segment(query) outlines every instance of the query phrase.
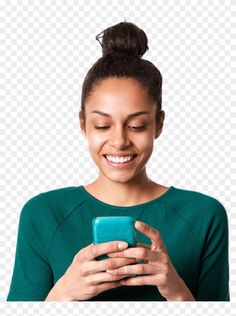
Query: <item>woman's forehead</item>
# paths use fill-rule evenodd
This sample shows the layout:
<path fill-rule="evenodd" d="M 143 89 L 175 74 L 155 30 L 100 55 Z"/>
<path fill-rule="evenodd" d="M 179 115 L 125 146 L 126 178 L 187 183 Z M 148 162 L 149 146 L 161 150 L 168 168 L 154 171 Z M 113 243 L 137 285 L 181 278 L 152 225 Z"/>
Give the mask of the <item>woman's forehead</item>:
<path fill-rule="evenodd" d="M 131 82 L 127 79 L 120 79 L 116 80 L 110 79 L 106 79 L 106 83 L 102 83 L 98 86 L 94 88 L 91 94 L 88 98 L 86 102 L 87 113 L 95 111 L 101 111 L 113 115 L 110 112 L 121 110 L 126 112 L 129 114 L 133 112 L 142 111 L 151 111 L 154 102 L 150 100 L 148 95 L 146 89 L 142 88 L 138 82 L 138 84 Z"/>
<path fill-rule="evenodd" d="M 104 80 L 94 87 L 88 100 L 88 103 L 94 103 L 95 101 L 99 102 L 118 102 L 122 101 L 139 103 L 142 100 L 148 99 L 147 89 L 141 84 L 137 80 L 126 78 L 127 79 L 121 78 L 113 78 L 113 77 Z"/>
<path fill-rule="evenodd" d="M 152 115 L 151 111 L 145 111 L 147 110 L 133 112 L 131 113 L 125 113 L 128 112 L 121 109 L 119 109 L 120 115 L 125 116 L 126 119 L 131 119 L 137 117 L 147 117 L 151 115 Z M 96 114 L 92 116 L 95 117 L 102 117 L 109 118 L 118 117 L 117 112 L 113 113 L 115 114 L 105 112 L 98 110 L 88 112 L 91 114 Z"/>

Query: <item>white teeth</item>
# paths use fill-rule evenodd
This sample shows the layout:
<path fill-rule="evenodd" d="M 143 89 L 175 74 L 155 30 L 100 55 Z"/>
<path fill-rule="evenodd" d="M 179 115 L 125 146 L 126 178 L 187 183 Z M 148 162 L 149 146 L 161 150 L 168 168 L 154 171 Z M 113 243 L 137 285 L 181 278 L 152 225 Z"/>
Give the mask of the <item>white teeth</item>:
<path fill-rule="evenodd" d="M 134 155 L 122 157 L 118 157 L 114 156 L 106 155 L 106 158 L 110 161 L 117 163 L 121 163 L 129 161 L 134 157 Z"/>

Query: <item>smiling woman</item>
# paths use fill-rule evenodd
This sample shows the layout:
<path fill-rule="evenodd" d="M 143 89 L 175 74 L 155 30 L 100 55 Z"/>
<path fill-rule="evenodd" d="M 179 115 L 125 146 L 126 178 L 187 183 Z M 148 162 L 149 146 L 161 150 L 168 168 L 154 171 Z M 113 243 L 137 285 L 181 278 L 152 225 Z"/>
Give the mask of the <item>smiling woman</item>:
<path fill-rule="evenodd" d="M 152 181 L 147 175 L 146 166 L 152 154 L 154 143 L 160 136 L 163 128 L 165 113 L 161 108 L 162 78 L 160 71 L 150 62 L 141 58 L 148 48 L 146 34 L 133 23 L 123 22 L 105 29 L 101 43 L 103 55 L 91 68 L 85 78 L 82 89 L 81 108 L 79 115 L 80 128 L 87 142 L 90 154 L 99 171 L 98 177 L 91 184 L 57 189 L 42 193 L 27 201 L 22 210 L 20 217 L 14 270 L 7 300 L 85 301 L 89 300 L 102 301 L 196 301 L 226 301 L 230 300 L 229 287 L 228 239 L 228 222 L 226 210 L 218 200 L 202 193 L 163 185 Z M 133 217 L 137 231 L 137 245 L 131 247 L 123 239 L 94 244 L 92 237 L 92 224 L 95 217 L 110 217 L 117 223 L 116 217 Z M 95 260 L 106 253 L 108 258 L 102 260 Z M 118 233 L 123 229 L 115 224 Z M 103 233 L 106 237 L 108 232 L 104 229 Z"/>
<path fill-rule="evenodd" d="M 153 150 L 154 140 L 160 135 L 163 124 L 164 114 L 157 122 L 156 117 L 157 105 L 149 96 L 146 89 L 140 82 L 133 78 L 123 78 L 109 77 L 102 80 L 99 85 L 94 88 L 92 93 L 86 100 L 85 114 L 80 111 L 80 119 L 81 129 L 88 142 L 90 154 L 99 169 L 99 178 L 92 184 L 85 188 L 103 200 L 113 204 L 121 203 L 120 197 L 118 200 L 117 192 L 121 191 L 121 196 L 125 196 L 129 194 L 128 204 L 136 204 L 150 199 L 154 188 L 158 189 L 159 185 L 153 183 L 148 179 L 145 166 L 151 155 Z M 137 200 L 137 194 L 141 188 L 143 194 Z M 122 188 L 121 184 L 125 183 L 126 188 Z M 136 187 L 139 182 L 139 189 Z M 99 191 L 99 187 L 104 189 Z M 105 197 L 109 195 L 109 200 Z"/>

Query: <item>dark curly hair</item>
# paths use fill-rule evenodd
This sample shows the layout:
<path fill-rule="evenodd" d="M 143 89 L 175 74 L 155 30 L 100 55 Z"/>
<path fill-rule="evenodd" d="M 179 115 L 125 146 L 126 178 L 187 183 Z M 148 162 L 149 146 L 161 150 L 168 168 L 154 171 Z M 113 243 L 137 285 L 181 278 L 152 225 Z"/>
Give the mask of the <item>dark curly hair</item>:
<path fill-rule="evenodd" d="M 81 106 L 80 117 L 85 120 L 85 103 L 87 99 L 92 93 L 94 88 L 104 79 L 109 77 L 128 78 L 133 78 L 140 82 L 146 89 L 151 100 L 155 102 L 157 107 L 156 116 L 156 122 L 160 118 L 160 114 L 162 105 L 162 77 L 160 72 L 154 64 L 147 60 L 141 58 L 148 49 L 148 40 L 145 32 L 132 23 L 124 21 L 117 24 L 106 29 L 97 35 L 96 38 L 102 46 L 102 57 L 98 59 L 96 63 L 91 67 L 86 76 L 82 85 Z M 103 32 L 102 42 L 100 42 L 101 35 Z"/>

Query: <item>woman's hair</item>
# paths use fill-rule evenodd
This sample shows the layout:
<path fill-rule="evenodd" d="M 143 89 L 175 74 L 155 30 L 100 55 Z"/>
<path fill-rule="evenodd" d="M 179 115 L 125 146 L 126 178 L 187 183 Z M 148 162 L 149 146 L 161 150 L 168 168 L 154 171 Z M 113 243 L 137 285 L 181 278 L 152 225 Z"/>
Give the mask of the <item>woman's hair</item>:
<path fill-rule="evenodd" d="M 156 120 L 158 121 L 162 105 L 162 77 L 160 72 L 155 65 L 148 61 L 141 58 L 148 49 L 148 40 L 145 32 L 134 24 L 125 21 L 117 24 L 106 29 L 97 35 L 96 38 L 102 46 L 102 57 L 98 59 L 96 63 L 91 67 L 86 76 L 82 85 L 81 106 L 80 114 L 85 120 L 85 103 L 88 97 L 92 94 L 93 90 L 102 80 L 110 77 L 127 78 L 132 78 L 138 81 L 147 89 L 148 95 L 156 104 L 157 108 L 156 115 Z M 103 33 L 102 44 L 99 40 L 99 35 Z"/>

